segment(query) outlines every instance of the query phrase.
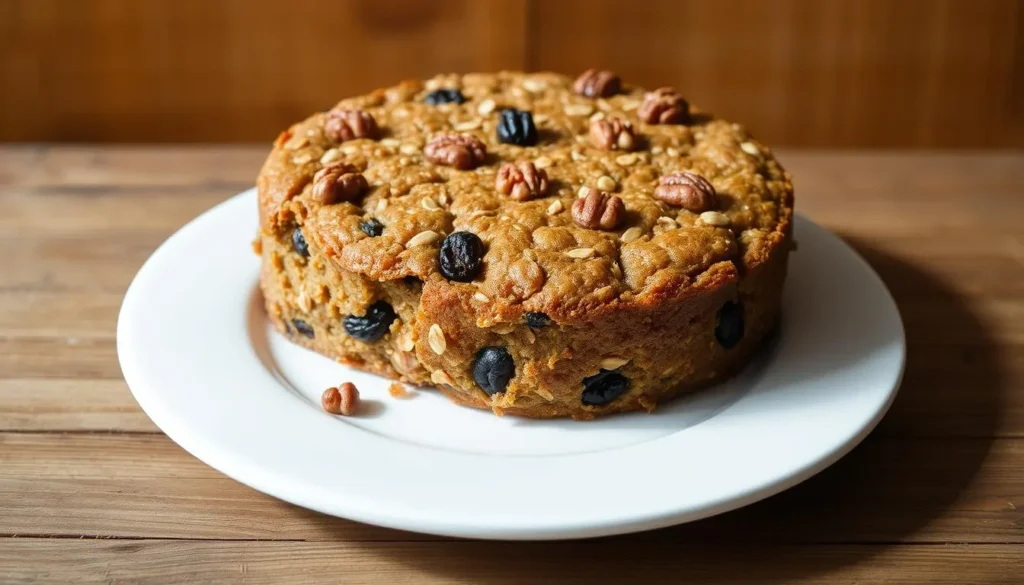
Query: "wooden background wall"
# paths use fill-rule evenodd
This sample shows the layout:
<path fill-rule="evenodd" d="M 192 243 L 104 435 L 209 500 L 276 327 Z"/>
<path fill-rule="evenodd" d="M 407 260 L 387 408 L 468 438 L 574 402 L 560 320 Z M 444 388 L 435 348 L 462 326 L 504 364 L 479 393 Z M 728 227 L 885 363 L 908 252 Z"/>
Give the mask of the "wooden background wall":
<path fill-rule="evenodd" d="M 437 72 L 506 68 L 551 69 L 573 74 L 595 64 L 612 69 L 630 81 L 650 86 L 675 85 L 695 103 L 744 123 L 770 144 L 845 147 L 1024 147 L 1024 0 L 165 0 L 0 0 L 0 141 L 268 141 L 284 126 L 345 96 L 410 77 L 425 77 Z"/>

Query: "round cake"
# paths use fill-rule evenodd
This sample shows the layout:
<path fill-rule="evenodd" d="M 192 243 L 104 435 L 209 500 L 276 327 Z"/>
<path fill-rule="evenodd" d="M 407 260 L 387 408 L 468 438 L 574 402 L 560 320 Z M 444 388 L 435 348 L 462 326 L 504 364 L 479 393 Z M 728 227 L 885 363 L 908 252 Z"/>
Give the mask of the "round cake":
<path fill-rule="evenodd" d="M 737 372 L 765 340 L 777 322 L 791 241 L 792 187 L 789 173 L 744 128 L 695 109 L 672 87 L 649 91 L 623 83 L 612 71 L 588 70 L 575 79 L 556 74 L 510 72 L 438 76 L 425 82 L 409 81 L 346 100 L 289 128 L 279 136 L 259 175 L 261 285 L 268 314 L 276 327 L 295 342 L 351 366 L 418 385 L 435 387 L 459 404 L 520 416 L 588 419 L 612 413 L 646 409 Z"/>

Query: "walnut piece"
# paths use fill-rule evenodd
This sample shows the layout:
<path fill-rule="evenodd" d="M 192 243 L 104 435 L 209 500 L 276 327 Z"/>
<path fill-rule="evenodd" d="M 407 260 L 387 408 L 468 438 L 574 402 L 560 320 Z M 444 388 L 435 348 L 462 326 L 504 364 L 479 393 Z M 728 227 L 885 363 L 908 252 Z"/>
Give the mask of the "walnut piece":
<path fill-rule="evenodd" d="M 625 211 L 623 201 L 618 197 L 596 189 L 586 188 L 587 192 L 584 196 L 574 201 L 572 207 L 572 216 L 575 223 L 582 227 L 590 229 L 613 230 L 618 224 Z"/>
<path fill-rule="evenodd" d="M 355 385 L 350 382 L 346 382 L 337 387 L 331 387 L 324 391 L 321 398 L 322 407 L 327 412 L 332 414 L 351 415 L 355 413 L 358 407 L 359 399 L 359 393 Z"/>
<path fill-rule="evenodd" d="M 508 195 L 516 201 L 524 201 L 543 196 L 548 188 L 548 179 L 546 171 L 537 168 L 535 164 L 528 161 L 514 163 L 502 163 L 496 178 L 495 187 L 498 192 Z"/>
<path fill-rule="evenodd" d="M 621 88 L 621 79 L 611 71 L 601 70 L 591 68 L 582 73 L 575 81 L 573 87 L 575 92 L 580 95 L 591 98 L 606 97 L 613 95 L 619 92 Z"/>
<path fill-rule="evenodd" d="M 369 187 L 365 178 L 354 165 L 346 163 L 337 163 L 320 169 L 314 176 L 313 197 L 323 205 L 330 205 L 344 201 L 354 201 Z"/>
<path fill-rule="evenodd" d="M 359 109 L 334 109 L 328 112 L 324 128 L 325 133 L 333 140 L 342 142 L 359 138 L 377 139 L 379 135 L 379 130 L 375 120 L 371 114 Z"/>
<path fill-rule="evenodd" d="M 635 148 L 636 142 L 633 127 L 630 123 L 616 118 L 602 118 L 591 122 L 589 135 L 591 141 L 596 147 L 606 150 L 617 150 L 630 151 Z"/>
<path fill-rule="evenodd" d="M 670 205 L 683 208 L 695 213 L 699 213 L 713 209 L 717 206 L 717 195 L 713 186 L 701 175 L 687 171 L 669 173 L 661 177 L 659 181 L 659 186 L 653 191 L 656 198 Z"/>
<path fill-rule="evenodd" d="M 651 92 L 647 92 L 638 110 L 639 117 L 645 122 L 651 124 L 685 124 L 690 122 L 689 104 L 675 88 L 663 87 Z"/>
<path fill-rule="evenodd" d="M 472 134 L 449 133 L 439 135 L 433 138 L 424 148 L 424 154 L 427 159 L 434 163 L 453 167 L 462 170 L 468 170 L 483 164 L 486 158 L 486 145 Z"/>

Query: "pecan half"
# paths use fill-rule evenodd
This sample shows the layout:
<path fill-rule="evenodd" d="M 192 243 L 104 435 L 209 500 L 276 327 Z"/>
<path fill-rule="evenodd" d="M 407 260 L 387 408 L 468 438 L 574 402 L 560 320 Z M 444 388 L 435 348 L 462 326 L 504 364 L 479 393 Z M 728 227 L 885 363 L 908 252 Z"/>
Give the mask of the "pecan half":
<path fill-rule="evenodd" d="M 355 166 L 347 163 L 337 163 L 320 169 L 314 176 L 313 197 L 323 205 L 329 205 L 344 201 L 355 201 L 368 187 L 368 182 Z"/>
<path fill-rule="evenodd" d="M 618 197 L 596 189 L 588 189 L 587 194 L 573 202 L 572 209 L 572 216 L 575 223 L 584 228 L 592 229 L 613 230 L 618 224 L 625 211 L 623 201 Z"/>
<path fill-rule="evenodd" d="M 633 127 L 630 123 L 616 118 L 605 118 L 591 121 L 589 136 L 591 141 L 596 147 L 606 150 L 619 150 L 630 151 L 635 148 L 636 142 Z"/>
<path fill-rule="evenodd" d="M 359 138 L 377 139 L 379 135 L 379 129 L 373 116 L 361 109 L 334 109 L 328 112 L 324 128 L 325 133 L 334 140 L 342 142 Z"/>
<path fill-rule="evenodd" d="M 676 89 L 668 87 L 663 87 L 651 92 L 647 92 L 638 110 L 639 117 L 645 122 L 651 124 L 684 124 L 690 122 L 689 107 L 688 103 Z"/>
<path fill-rule="evenodd" d="M 350 382 L 346 382 L 337 387 L 331 387 L 324 391 L 321 397 L 321 402 L 323 409 L 327 412 L 332 414 L 351 415 L 357 411 L 359 403 L 359 393 L 356 387 Z"/>
<path fill-rule="evenodd" d="M 436 136 L 424 147 L 424 154 L 427 159 L 434 163 L 453 167 L 462 170 L 472 169 L 484 163 L 486 156 L 486 145 L 474 136 L 470 134 L 449 133 Z"/>
<path fill-rule="evenodd" d="M 713 209 L 717 206 L 717 196 L 714 187 L 701 175 L 687 171 L 681 171 L 662 176 L 659 181 L 660 185 L 655 190 L 654 194 L 656 198 L 672 206 L 681 207 L 693 212 L 698 213 Z"/>
<path fill-rule="evenodd" d="M 582 73 L 575 81 L 573 87 L 575 92 L 580 95 L 591 98 L 606 97 L 613 95 L 619 92 L 621 88 L 621 79 L 611 71 L 601 70 L 591 68 Z"/>
<path fill-rule="evenodd" d="M 546 171 L 537 168 L 534 163 L 527 161 L 516 163 L 503 163 L 499 170 L 496 178 L 495 187 L 497 191 L 505 194 L 518 201 L 526 201 L 544 195 L 548 188 L 548 179 Z"/>

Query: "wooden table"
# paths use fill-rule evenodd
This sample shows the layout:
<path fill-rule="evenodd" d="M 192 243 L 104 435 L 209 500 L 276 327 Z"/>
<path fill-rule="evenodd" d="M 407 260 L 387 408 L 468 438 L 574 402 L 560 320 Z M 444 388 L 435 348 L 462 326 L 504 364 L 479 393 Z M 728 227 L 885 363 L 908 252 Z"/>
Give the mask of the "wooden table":
<path fill-rule="evenodd" d="M 909 359 L 905 381 L 891 412 L 872 436 L 846 458 L 801 486 L 748 508 L 684 526 L 622 537 L 558 543 L 500 543 L 444 539 L 363 525 L 310 512 L 253 491 L 200 463 L 161 434 L 138 408 L 121 377 L 115 350 L 115 321 L 123 293 L 139 266 L 159 243 L 193 216 L 250 185 L 267 147 L 8 147 L 0 150 L 0 582 L 202 583 L 210 580 L 255 583 L 596 583 L 608 580 L 671 583 L 1024 583 L 1024 153 L 902 154 L 891 153 L 783 152 L 781 158 L 796 176 L 798 210 L 848 239 L 883 276 L 900 306 L 908 333 Z"/>

